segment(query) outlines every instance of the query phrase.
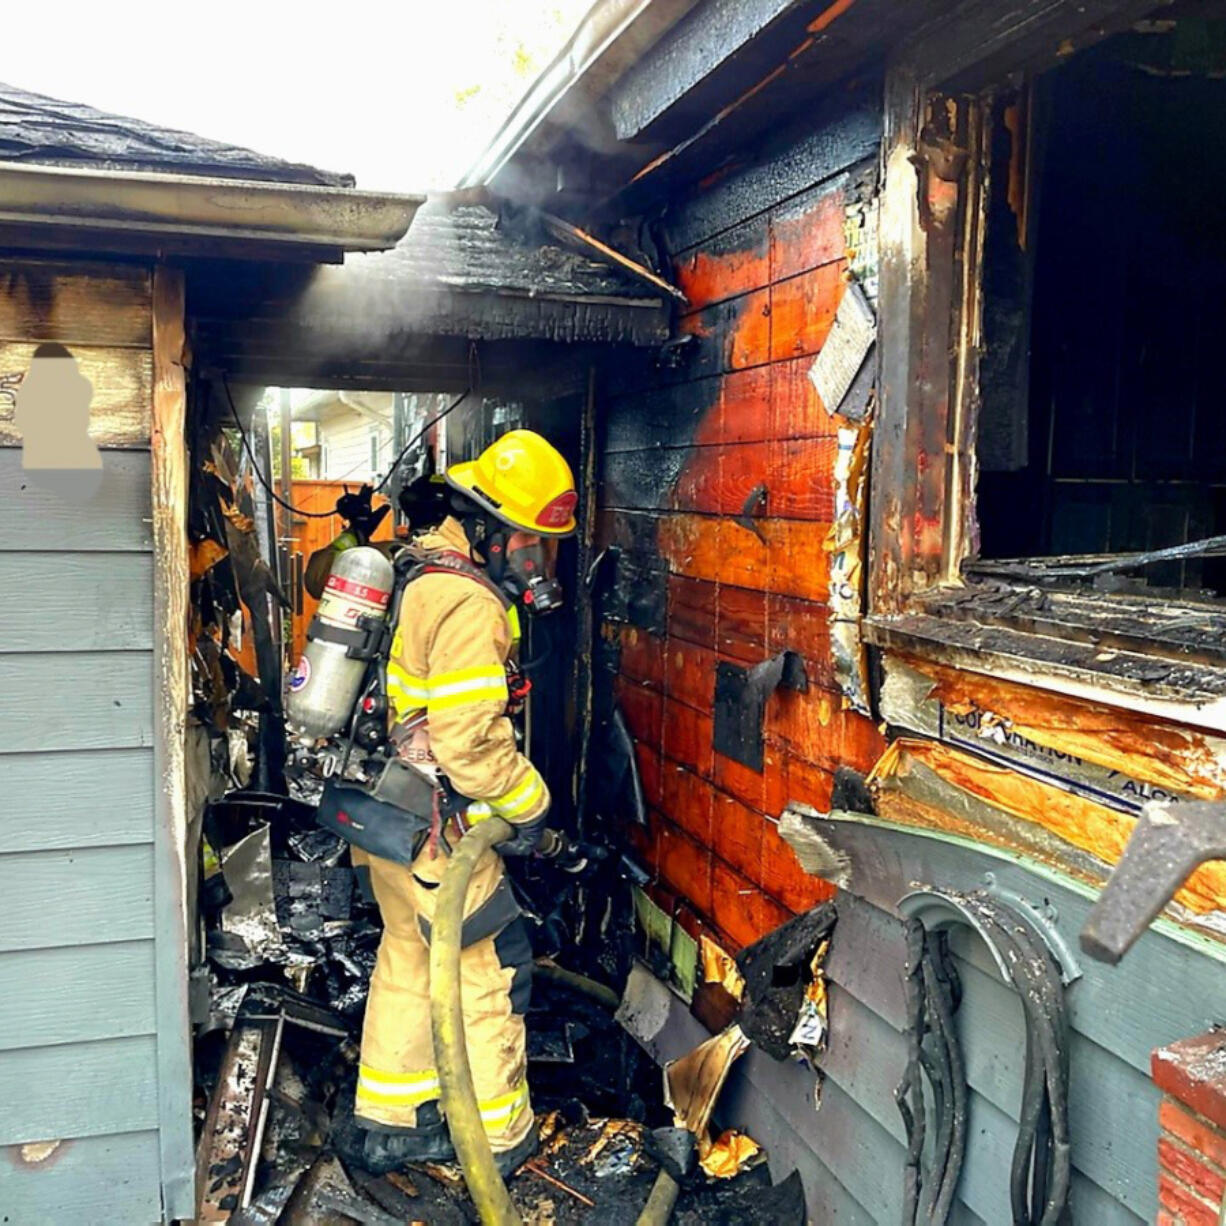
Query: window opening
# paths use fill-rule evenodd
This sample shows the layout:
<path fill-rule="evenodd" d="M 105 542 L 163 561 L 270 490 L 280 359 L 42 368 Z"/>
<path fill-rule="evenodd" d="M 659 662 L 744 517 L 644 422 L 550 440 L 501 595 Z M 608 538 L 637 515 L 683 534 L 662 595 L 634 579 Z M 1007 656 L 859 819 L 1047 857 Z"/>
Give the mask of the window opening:
<path fill-rule="evenodd" d="M 991 560 L 1059 558 L 1062 564 L 1022 571 L 1046 581 L 1109 582 L 1115 590 L 1221 597 L 1226 594 L 1226 550 L 1130 565 L 1063 565 L 1077 555 L 1135 555 L 1226 534 L 1226 416 L 1219 355 L 1226 335 L 1226 232 L 1220 222 L 1226 183 L 1226 5 L 1197 6 L 1105 41 L 1036 79 L 999 91 L 991 102 L 991 169 L 982 275 L 984 351 L 980 369 L 977 512 L 981 560 L 966 569 L 1009 577 L 1010 569 Z"/>

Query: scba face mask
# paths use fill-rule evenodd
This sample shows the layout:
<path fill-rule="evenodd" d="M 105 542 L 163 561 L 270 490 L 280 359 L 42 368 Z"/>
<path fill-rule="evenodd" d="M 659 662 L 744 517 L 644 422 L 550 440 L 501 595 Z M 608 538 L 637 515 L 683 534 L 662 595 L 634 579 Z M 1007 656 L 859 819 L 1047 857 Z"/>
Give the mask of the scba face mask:
<path fill-rule="evenodd" d="M 490 577 L 513 599 L 520 603 L 533 616 L 544 616 L 562 607 L 564 600 L 563 588 L 555 575 L 556 561 L 556 543 L 525 531 L 500 529 L 487 536 L 485 546 Z"/>

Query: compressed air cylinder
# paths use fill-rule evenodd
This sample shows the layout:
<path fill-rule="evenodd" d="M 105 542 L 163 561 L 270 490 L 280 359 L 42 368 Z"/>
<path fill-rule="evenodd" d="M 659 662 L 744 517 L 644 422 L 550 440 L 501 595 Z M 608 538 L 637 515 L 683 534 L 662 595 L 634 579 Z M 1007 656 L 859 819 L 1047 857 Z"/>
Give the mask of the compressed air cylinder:
<path fill-rule="evenodd" d="M 381 552 L 371 547 L 348 548 L 336 556 L 318 608 L 308 630 L 307 645 L 288 686 L 287 721 L 293 734 L 315 739 L 334 735 L 349 724 L 369 662 L 348 654 L 370 619 L 385 620 L 394 579 L 393 566 Z"/>

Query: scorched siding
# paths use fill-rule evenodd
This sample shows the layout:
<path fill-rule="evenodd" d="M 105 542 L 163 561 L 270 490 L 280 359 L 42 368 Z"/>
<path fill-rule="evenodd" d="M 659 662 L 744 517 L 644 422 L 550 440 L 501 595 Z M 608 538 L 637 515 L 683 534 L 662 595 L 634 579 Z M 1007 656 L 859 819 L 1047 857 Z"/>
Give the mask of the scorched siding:
<path fill-rule="evenodd" d="M 603 416 L 599 543 L 621 545 L 618 582 L 603 611 L 614 686 L 638 745 L 651 826 L 639 847 L 663 886 L 684 899 L 683 920 L 693 933 L 707 926 L 724 946 L 740 947 L 826 896 L 828 887 L 803 873 L 775 827 L 789 800 L 828 809 L 835 767 L 869 768 L 883 745 L 870 721 L 843 708 L 830 650 L 828 537 L 835 510 L 835 465 L 840 421 L 823 406 L 807 374 L 831 327 L 849 273 L 847 225 L 871 193 L 875 145 L 859 112 L 836 122 L 830 139 L 807 137 L 778 157 L 791 177 L 777 201 L 748 183 L 723 182 L 680 205 L 665 227 L 678 245 L 670 254 L 675 277 L 690 299 L 678 329 L 688 340 L 678 368 L 623 378 L 611 388 Z M 777 691 L 766 707 L 764 771 L 754 771 L 712 749 L 715 669 L 721 659 L 752 666 L 787 648 L 804 656 L 809 692 Z M 808 156 L 803 177 L 794 168 Z"/>

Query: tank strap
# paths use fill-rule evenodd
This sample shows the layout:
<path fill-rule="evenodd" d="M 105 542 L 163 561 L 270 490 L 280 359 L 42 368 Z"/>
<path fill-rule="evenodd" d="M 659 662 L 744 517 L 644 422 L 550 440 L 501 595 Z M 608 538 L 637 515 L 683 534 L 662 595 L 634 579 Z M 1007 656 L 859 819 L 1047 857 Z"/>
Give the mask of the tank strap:
<path fill-rule="evenodd" d="M 505 611 L 512 603 L 503 591 L 493 582 L 483 570 L 458 550 L 443 549 L 426 554 L 419 565 L 409 574 L 406 584 L 426 574 L 456 574 L 470 579 L 484 587 L 497 597 Z"/>

